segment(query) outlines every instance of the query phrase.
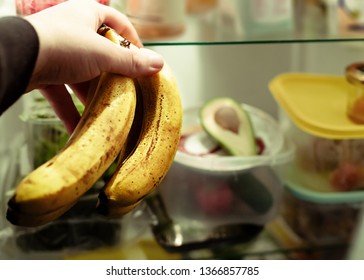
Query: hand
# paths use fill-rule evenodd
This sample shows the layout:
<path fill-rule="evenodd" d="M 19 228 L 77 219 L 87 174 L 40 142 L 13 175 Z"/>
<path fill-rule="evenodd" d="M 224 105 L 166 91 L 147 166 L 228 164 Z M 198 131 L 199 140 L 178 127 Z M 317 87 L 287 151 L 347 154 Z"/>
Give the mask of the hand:
<path fill-rule="evenodd" d="M 162 68 L 164 62 L 161 56 L 144 48 L 134 28 L 126 16 L 111 7 L 100 4 L 93 0 L 70 0 L 32 15 L 25 17 L 34 27 L 38 35 L 40 44 L 39 55 L 27 91 L 34 89 L 40 89 L 64 124 L 68 132 L 71 133 L 79 121 L 80 117 L 65 85 L 66 84 L 70 87 L 81 101 L 85 104 L 87 97 L 87 93 L 90 81 L 100 75 L 102 71 L 122 74 L 131 77 L 136 77 L 156 73 Z M 138 48 L 124 48 L 115 44 L 98 34 L 97 30 L 103 22 L 115 30 Z"/>

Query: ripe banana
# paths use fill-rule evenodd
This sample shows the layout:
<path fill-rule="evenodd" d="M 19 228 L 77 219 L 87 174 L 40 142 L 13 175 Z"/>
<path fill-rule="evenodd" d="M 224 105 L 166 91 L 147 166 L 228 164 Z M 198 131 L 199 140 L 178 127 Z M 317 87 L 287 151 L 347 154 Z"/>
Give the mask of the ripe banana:
<path fill-rule="evenodd" d="M 54 220 L 64 213 L 75 204 L 84 193 L 92 187 L 116 158 L 126 140 L 132 125 L 136 106 L 136 91 L 133 79 L 114 74 L 102 73 L 94 97 L 86 108 L 77 127 L 66 145 L 58 154 L 26 176 L 15 188 L 15 193 L 8 203 L 7 219 L 14 224 L 24 226 L 38 226 Z"/>
<path fill-rule="evenodd" d="M 124 161 L 120 162 L 114 174 L 106 185 L 100 192 L 97 207 L 98 211 L 103 214 L 112 217 L 119 217 L 131 210 L 142 201 L 141 200 L 155 189 L 163 179 L 173 162 L 180 138 L 182 122 L 182 107 L 178 87 L 171 70 L 166 63 L 162 70 L 156 74 L 150 76 L 138 78 L 137 82 L 141 91 L 142 116 L 142 125 L 138 142 L 134 150 Z"/>
<path fill-rule="evenodd" d="M 118 159 L 118 163 L 124 161 L 126 157 L 128 157 L 134 149 L 138 141 L 140 132 L 140 128 L 142 124 L 142 111 L 143 109 L 141 105 L 141 92 L 138 83 L 134 80 L 134 84 L 136 88 L 137 99 L 137 103 L 135 111 L 133 123 L 125 144 L 122 147 L 119 153 Z M 133 45 L 128 41 L 117 33 L 116 31 L 105 24 L 101 24 L 103 25 L 98 29 L 98 33 L 106 38 L 112 42 L 123 47 L 128 48 L 133 48 L 137 49 L 137 47 Z"/>
<path fill-rule="evenodd" d="M 88 101 L 86 109 L 79 123 L 67 144 L 56 156 L 26 176 L 15 189 L 15 193 L 8 203 L 7 219 L 13 224 L 23 226 L 37 226 L 45 224 L 58 218 L 71 208 L 87 190 L 88 191 L 114 161 L 118 155 L 120 160 L 117 170 L 109 182 L 100 193 L 97 207 L 102 213 L 119 217 L 129 212 L 137 206 L 143 198 L 155 189 L 166 174 L 173 161 L 179 143 L 182 120 L 182 110 L 180 97 L 176 82 L 169 67 L 166 65 L 159 73 L 149 77 L 144 77 L 134 81 L 130 78 L 107 73 L 102 73 L 92 100 Z M 130 47 L 130 43 L 110 29 L 100 29 L 106 38 L 125 47 Z M 142 110 L 137 112 L 139 116 L 135 116 L 135 110 Z M 139 91 L 137 100 L 137 87 Z"/>
<path fill-rule="evenodd" d="M 11 208 L 8 208 L 7 214 L 7 218 L 9 221 L 13 221 L 14 224 L 26 227 L 33 227 L 40 226 L 55 220 L 66 212 L 75 205 L 77 201 L 73 204 L 72 203 L 64 206 L 53 211 L 41 214 L 34 215 L 32 214 L 26 214 L 12 210 Z"/>

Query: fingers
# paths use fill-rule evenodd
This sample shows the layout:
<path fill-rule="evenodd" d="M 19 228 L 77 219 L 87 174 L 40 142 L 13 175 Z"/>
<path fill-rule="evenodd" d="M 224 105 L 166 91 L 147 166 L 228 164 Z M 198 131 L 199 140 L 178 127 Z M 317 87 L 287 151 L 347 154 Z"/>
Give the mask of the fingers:
<path fill-rule="evenodd" d="M 40 50 L 33 76 L 30 83 L 29 88 L 38 88 L 43 85 L 56 84 L 41 89 L 41 91 L 65 126 L 68 133 L 72 133 L 81 118 L 64 84 L 69 84 L 72 89 L 84 105 L 87 101 L 89 81 L 96 78 L 103 72 L 116 73 L 134 78 L 153 74 L 161 70 L 164 64 L 162 56 L 150 50 L 145 49 L 135 29 L 125 15 L 111 7 L 100 4 L 95 1 L 77 0 L 65 2 L 28 18 L 36 30 L 40 39 Z M 130 48 L 122 47 L 95 33 L 102 23 L 106 24 L 133 44 Z M 87 4 L 91 8 L 79 16 L 80 7 L 85 8 Z M 71 20 L 65 23 L 62 19 L 66 14 Z M 53 34 L 66 34 L 65 38 Z M 42 24 L 45 20 L 53 24 Z"/>
<path fill-rule="evenodd" d="M 116 30 L 105 25 L 101 28 L 98 31 L 100 35 L 104 36 L 103 40 L 104 46 L 101 47 L 104 49 L 108 49 L 109 51 L 104 53 L 108 58 L 103 57 L 102 61 L 108 61 L 102 67 L 106 66 L 105 71 L 109 72 L 118 73 L 132 77 L 148 75 L 156 73 L 163 67 L 164 63 L 162 56 L 148 49 L 135 47 L 135 45 L 131 43 L 123 36 L 118 35 Z M 115 53 L 110 52 L 111 48 Z M 99 52 L 102 52 L 101 48 Z"/>
<path fill-rule="evenodd" d="M 125 65 L 132 65 L 129 69 L 129 76 L 132 77 L 142 76 L 149 75 L 156 73 L 161 70 L 164 64 L 164 60 L 161 55 L 158 54 L 151 50 L 144 48 L 131 50 L 130 51 L 129 56 L 125 56 L 121 57 Z"/>
<path fill-rule="evenodd" d="M 72 90 L 77 97 L 81 102 L 84 106 L 86 104 L 88 97 L 90 82 L 88 81 L 86 82 L 75 84 L 70 84 L 68 85 Z"/>
<path fill-rule="evenodd" d="M 101 67 L 105 72 L 118 73 L 133 78 L 137 77 L 150 75 L 156 73 L 161 70 L 164 64 L 164 60 L 162 56 L 156 53 L 151 50 L 143 48 L 139 49 L 127 49 L 109 42 L 115 46 L 112 49 L 110 46 L 109 50 L 113 49 L 115 51 L 111 52 L 111 51 L 104 55 L 109 55 L 108 59 L 104 59 L 101 61 L 105 64 Z"/>
<path fill-rule="evenodd" d="M 97 43 L 98 49 L 98 54 L 93 57 L 99 57 L 98 64 L 98 68 L 102 72 L 109 72 L 116 73 L 132 77 L 144 76 L 153 74 L 161 70 L 164 64 L 164 60 L 162 56 L 150 50 L 144 49 L 137 32 L 127 17 L 127 16 L 112 7 L 99 4 L 94 2 L 99 5 L 99 20 L 97 29 L 103 24 L 105 24 L 113 29 L 124 38 L 131 43 L 130 48 L 125 48 L 115 44 L 104 38 L 102 43 Z"/>
<path fill-rule="evenodd" d="M 49 86 L 39 90 L 47 100 L 52 107 L 56 114 L 60 119 L 63 123 L 68 133 L 70 136 L 77 125 L 80 119 L 80 115 L 74 103 L 73 102 L 72 98 L 64 85 L 58 85 L 54 86 Z"/>

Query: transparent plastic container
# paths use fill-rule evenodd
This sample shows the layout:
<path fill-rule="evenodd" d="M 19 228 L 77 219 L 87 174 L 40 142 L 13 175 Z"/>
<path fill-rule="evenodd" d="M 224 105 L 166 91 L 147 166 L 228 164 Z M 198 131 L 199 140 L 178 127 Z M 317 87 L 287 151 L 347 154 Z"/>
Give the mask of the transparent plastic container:
<path fill-rule="evenodd" d="M 290 73 L 280 75 L 272 80 L 270 88 L 280 107 L 280 124 L 286 136 L 294 143 L 296 150 L 294 163 L 286 169 L 284 180 L 290 184 L 297 184 L 309 189 L 325 193 L 340 192 L 344 195 L 351 196 L 352 191 L 364 191 L 364 126 L 353 122 L 347 114 L 347 105 L 352 85 L 347 81 L 345 76 L 336 76 L 309 74 Z"/>
<path fill-rule="evenodd" d="M 125 8 L 125 12 L 137 31 L 139 35 L 142 39 L 149 39 L 153 40 L 174 37 L 182 34 L 185 30 L 185 22 L 186 6 L 185 1 L 177 0 L 171 0 L 167 1 L 159 0 L 126 0 Z"/>
<path fill-rule="evenodd" d="M 17 15 L 22 15 L 24 16 L 32 14 L 38 12 L 42 10 L 56 5 L 63 2 L 68 1 L 66 0 L 15 0 L 16 10 Z M 105 5 L 109 5 L 110 0 L 96 0 L 100 3 Z"/>
<path fill-rule="evenodd" d="M 281 111 L 281 122 L 285 132 L 295 145 L 295 158 L 292 164 L 287 166 L 281 174 L 286 187 L 286 192 L 282 205 L 282 215 L 291 229 L 307 243 L 317 245 L 340 244 L 349 242 L 355 233 L 359 212 L 364 203 L 364 181 L 360 173 L 364 165 L 363 155 L 364 139 L 328 139 L 308 134 L 296 126 L 285 114 Z"/>
<path fill-rule="evenodd" d="M 211 10 L 217 7 L 218 5 L 218 0 L 188 0 L 186 1 L 187 9 L 187 13 L 195 14 L 199 13 L 203 13 Z"/>
<path fill-rule="evenodd" d="M 291 185 L 299 185 L 309 190 L 326 194 L 347 197 L 364 199 L 364 156 L 364 139 L 332 139 L 315 136 L 304 131 L 295 125 L 284 112 L 281 112 L 281 120 L 282 126 L 286 135 L 291 139 L 295 146 L 295 158 L 292 165 L 288 166 L 284 172 L 284 180 Z"/>
<path fill-rule="evenodd" d="M 281 170 L 281 176 L 285 185 L 285 192 L 281 210 L 281 214 L 287 224 L 306 244 L 327 245 L 348 244 L 355 233 L 359 213 L 364 201 L 364 141 L 363 126 L 351 121 L 347 113 L 347 104 L 351 86 L 346 80 L 345 76 L 332 76 L 301 73 L 279 75 L 270 83 L 270 88 L 280 107 L 279 114 L 279 123 L 286 137 L 291 140 L 295 147 L 294 159 L 292 163 Z"/>
<path fill-rule="evenodd" d="M 248 105 L 242 104 L 250 116 L 255 130 L 257 140 L 265 145 L 260 154 L 255 156 L 229 156 L 220 151 L 209 155 L 194 155 L 186 152 L 183 146 L 186 141 L 181 141 L 173 164 L 165 179 L 159 189 L 168 213 L 172 220 L 182 226 L 189 227 L 191 232 L 196 228 L 211 228 L 236 224 L 251 224 L 263 226 L 275 216 L 282 192 L 282 185 L 276 170 L 279 166 L 283 166 L 291 160 L 293 155 L 293 148 L 285 139 L 277 123 L 271 116 L 257 108 Z M 193 138 L 202 131 L 199 121 L 198 111 L 199 107 L 184 110 L 182 137 L 189 136 Z"/>
<path fill-rule="evenodd" d="M 301 239 L 307 245 L 325 246 L 326 245 L 349 245 L 356 233 L 357 226 L 360 212 L 364 204 L 364 197 L 363 193 L 356 196 L 347 196 L 341 193 L 331 194 L 324 194 L 319 192 L 308 190 L 301 186 L 294 184 L 287 184 L 280 212 L 283 218 L 287 224 Z"/>

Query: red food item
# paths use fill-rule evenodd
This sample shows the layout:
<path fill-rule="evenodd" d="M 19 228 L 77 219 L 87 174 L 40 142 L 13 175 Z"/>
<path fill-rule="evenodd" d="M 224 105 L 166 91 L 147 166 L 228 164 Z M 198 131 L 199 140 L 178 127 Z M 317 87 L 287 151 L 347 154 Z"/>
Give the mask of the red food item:
<path fill-rule="evenodd" d="M 257 153 L 258 155 L 262 155 L 264 153 L 265 149 L 265 144 L 263 140 L 264 139 L 262 139 L 258 137 L 256 139 Z"/>
<path fill-rule="evenodd" d="M 337 191 L 345 192 L 346 191 L 350 191 L 362 187 L 364 184 L 364 173 L 361 167 L 350 162 L 345 162 L 340 165 L 330 176 L 330 181 L 333 188 Z"/>
<path fill-rule="evenodd" d="M 203 212 L 210 215 L 221 215 L 226 213 L 231 210 L 232 205 L 233 201 L 233 194 L 229 186 L 226 182 L 216 182 L 218 183 L 209 182 L 209 186 L 202 186 L 197 188 L 195 193 L 195 197 L 198 204 Z"/>

